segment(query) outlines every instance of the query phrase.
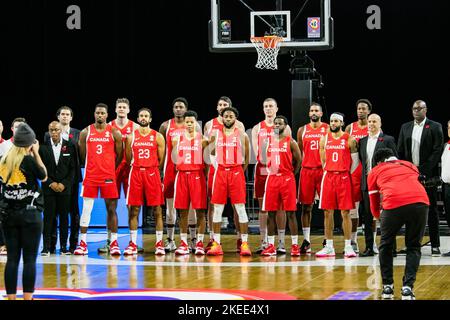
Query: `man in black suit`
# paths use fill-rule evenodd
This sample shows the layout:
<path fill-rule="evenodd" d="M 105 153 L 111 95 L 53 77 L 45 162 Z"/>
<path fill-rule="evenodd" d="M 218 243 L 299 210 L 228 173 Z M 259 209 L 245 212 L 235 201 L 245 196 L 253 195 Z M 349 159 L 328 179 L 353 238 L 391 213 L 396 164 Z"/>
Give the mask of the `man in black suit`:
<path fill-rule="evenodd" d="M 60 233 L 60 254 L 71 254 L 67 249 L 68 227 L 68 218 L 73 181 L 75 176 L 75 158 L 76 156 L 75 149 L 71 142 L 63 139 L 61 135 L 62 132 L 60 122 L 54 121 L 49 124 L 50 145 L 46 144 L 42 146 L 39 151 L 43 162 L 47 168 L 48 180 L 42 184 L 44 195 L 44 217 L 43 240 L 44 246 L 41 255 L 46 256 L 50 255 L 52 231 L 58 214 L 59 217 Z"/>
<path fill-rule="evenodd" d="M 425 176 L 427 180 L 439 176 L 438 167 L 442 152 L 443 138 L 443 134 L 442 125 L 427 118 L 427 106 L 424 101 L 419 100 L 414 103 L 412 110 L 414 121 L 408 122 L 402 125 L 398 141 L 398 151 L 399 159 L 410 161 L 417 166 L 421 174 Z M 440 256 L 439 220 L 438 211 L 436 210 L 437 194 L 437 186 L 428 186 L 426 189 L 430 203 L 428 217 L 428 225 L 432 251 L 432 256 Z"/>
<path fill-rule="evenodd" d="M 359 142 L 359 157 L 363 167 L 363 173 L 361 179 L 362 203 L 362 207 L 366 247 L 365 251 L 358 255 L 362 257 L 373 256 L 377 251 L 375 242 L 376 232 L 376 224 L 370 209 L 370 203 L 367 182 L 367 177 L 374 165 L 372 161 L 373 156 L 378 149 L 385 148 L 391 149 L 396 157 L 397 155 L 397 151 L 395 143 L 395 139 L 391 136 L 384 134 L 381 130 L 381 117 L 377 114 L 371 114 L 368 118 L 368 128 L 369 136 L 362 138 Z"/>
<path fill-rule="evenodd" d="M 67 106 L 62 106 L 57 110 L 56 115 L 58 120 L 61 125 L 62 132 L 61 135 L 64 140 L 72 142 L 75 149 L 76 158 L 75 159 L 75 178 L 72 187 L 70 203 L 70 229 L 69 250 L 73 253 L 77 246 L 78 242 L 79 228 L 80 228 L 79 223 L 80 216 L 79 211 L 79 184 L 82 180 L 81 166 L 79 158 L 78 144 L 80 132 L 80 130 L 70 127 L 70 124 L 73 118 L 73 110 Z M 55 220 L 51 243 L 50 251 L 54 253 L 57 240 L 56 221 Z M 44 137 L 44 141 L 46 144 L 50 144 L 50 137 L 47 131 Z"/>

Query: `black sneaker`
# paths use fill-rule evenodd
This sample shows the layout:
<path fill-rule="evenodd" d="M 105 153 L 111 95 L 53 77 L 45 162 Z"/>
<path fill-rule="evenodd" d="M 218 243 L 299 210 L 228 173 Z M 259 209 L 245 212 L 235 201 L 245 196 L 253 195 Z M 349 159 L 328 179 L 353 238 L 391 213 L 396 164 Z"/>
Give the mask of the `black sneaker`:
<path fill-rule="evenodd" d="M 65 248 L 61 248 L 60 251 L 60 255 L 70 255 L 72 254 L 71 251 L 70 251 Z"/>
<path fill-rule="evenodd" d="M 111 241 L 108 239 L 107 238 L 105 245 L 102 247 L 98 248 L 98 253 L 101 254 L 109 253 L 110 251 L 110 247 Z"/>
<path fill-rule="evenodd" d="M 139 246 L 137 246 L 137 250 L 138 254 L 143 254 L 144 252 L 144 248 Z"/>
<path fill-rule="evenodd" d="M 44 250 L 41 252 L 41 256 L 44 257 L 49 257 L 50 255 L 50 251 L 46 250 Z"/>
<path fill-rule="evenodd" d="M 432 247 L 431 250 L 431 254 L 433 257 L 437 257 L 441 256 L 441 253 L 439 247 Z"/>
<path fill-rule="evenodd" d="M 450 257 L 450 250 L 449 252 L 442 254 L 442 257 Z"/>
<path fill-rule="evenodd" d="M 393 284 L 389 285 L 383 285 L 383 289 L 381 297 L 385 300 L 393 300 L 394 298 L 394 291 Z"/>
<path fill-rule="evenodd" d="M 359 257 L 367 257 L 374 256 L 375 254 L 374 250 L 370 248 L 366 248 L 364 252 L 360 253 L 359 252 Z"/>
<path fill-rule="evenodd" d="M 407 250 L 406 247 L 402 249 L 398 251 L 397 250 L 397 255 L 406 255 Z"/>
<path fill-rule="evenodd" d="M 401 292 L 402 298 L 402 300 L 415 300 L 415 296 L 411 288 L 407 286 L 406 286 L 404 287 L 403 287 Z"/>
<path fill-rule="evenodd" d="M 300 254 L 307 254 L 311 253 L 311 245 L 309 241 L 305 240 L 304 239 L 300 248 Z"/>

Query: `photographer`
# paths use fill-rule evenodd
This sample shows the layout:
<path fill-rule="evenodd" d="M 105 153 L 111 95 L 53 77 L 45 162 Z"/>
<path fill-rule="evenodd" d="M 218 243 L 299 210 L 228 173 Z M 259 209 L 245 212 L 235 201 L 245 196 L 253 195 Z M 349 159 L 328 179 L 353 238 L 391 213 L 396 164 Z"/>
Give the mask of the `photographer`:
<path fill-rule="evenodd" d="M 380 219 L 381 239 L 379 250 L 379 257 L 383 286 L 382 299 L 393 299 L 393 254 L 392 250 L 397 233 L 404 224 L 405 226 L 406 262 L 402 291 L 402 300 L 414 300 L 415 296 L 412 290 L 416 279 L 416 274 L 420 263 L 421 253 L 421 243 L 424 233 L 428 214 L 429 202 L 427 194 L 424 187 L 419 180 L 419 171 L 415 165 L 407 161 L 398 160 L 391 149 L 381 148 L 376 151 L 373 157 L 373 161 L 376 165 L 368 175 L 368 186 L 371 212 L 375 218 Z M 380 202 L 383 209 L 380 216 Z"/>
<path fill-rule="evenodd" d="M 7 261 L 4 274 L 6 292 L 9 300 L 15 300 L 19 265 L 22 252 L 23 258 L 23 300 L 31 300 L 33 296 L 36 274 L 36 261 L 42 229 L 42 222 L 43 198 L 38 183 L 38 179 L 43 181 L 47 179 L 46 169 L 39 155 L 39 144 L 33 131 L 27 124 L 21 124 L 14 132 L 13 147 L 0 159 L 0 181 L 2 189 L 0 201 L 1 207 L 1 213 L 7 248 Z"/>

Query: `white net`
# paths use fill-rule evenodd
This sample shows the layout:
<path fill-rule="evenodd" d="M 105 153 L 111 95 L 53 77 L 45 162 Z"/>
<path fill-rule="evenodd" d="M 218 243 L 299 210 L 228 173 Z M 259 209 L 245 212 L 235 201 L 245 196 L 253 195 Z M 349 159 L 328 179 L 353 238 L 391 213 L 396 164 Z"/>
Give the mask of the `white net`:
<path fill-rule="evenodd" d="M 275 36 L 267 36 L 263 37 L 256 37 L 250 38 L 255 47 L 257 51 L 258 56 L 258 60 L 256 66 L 257 68 L 262 69 L 278 70 L 277 63 L 277 58 L 280 47 L 280 43 L 282 42 L 283 38 Z"/>

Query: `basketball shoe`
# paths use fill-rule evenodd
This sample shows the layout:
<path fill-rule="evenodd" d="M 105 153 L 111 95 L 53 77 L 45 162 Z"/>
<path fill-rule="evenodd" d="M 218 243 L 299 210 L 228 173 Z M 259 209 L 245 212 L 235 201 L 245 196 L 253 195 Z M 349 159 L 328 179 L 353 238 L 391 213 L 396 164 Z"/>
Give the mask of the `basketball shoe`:
<path fill-rule="evenodd" d="M 211 247 L 207 252 L 207 255 L 212 256 L 214 256 L 223 255 L 223 251 L 221 245 L 215 241 L 214 241 Z"/>
<path fill-rule="evenodd" d="M 87 255 L 88 253 L 88 251 L 87 244 L 82 240 L 81 239 L 80 243 L 77 248 L 74 252 L 74 255 Z"/>
<path fill-rule="evenodd" d="M 190 253 L 190 249 L 186 243 L 182 240 L 181 241 L 180 246 L 175 250 L 175 254 L 178 255 L 186 255 Z"/>
<path fill-rule="evenodd" d="M 393 284 L 389 285 L 383 285 L 382 296 L 381 294 L 382 299 L 387 300 L 393 300 L 394 298 L 394 291 Z"/>
<path fill-rule="evenodd" d="M 344 250 L 344 257 L 350 258 L 352 257 L 356 257 L 357 255 L 354 250 L 352 246 L 350 245 L 351 246 L 346 246 Z"/>
<path fill-rule="evenodd" d="M 316 253 L 316 257 L 334 257 L 335 255 L 335 251 L 333 247 L 330 247 L 326 246 L 318 252 Z"/>
<path fill-rule="evenodd" d="M 311 253 L 311 245 L 309 241 L 305 240 L 304 239 L 300 248 L 300 254 L 307 254 Z"/>
<path fill-rule="evenodd" d="M 162 240 L 158 241 L 155 245 L 155 255 L 165 255 L 165 251 L 166 252 L 162 242 Z"/>
<path fill-rule="evenodd" d="M 261 253 L 262 256 L 275 256 L 277 255 L 277 251 L 274 245 L 272 244 L 268 244 L 268 245 Z"/>
<path fill-rule="evenodd" d="M 131 255 L 136 255 L 138 254 L 137 245 L 130 241 L 128 246 L 127 247 L 124 251 L 124 255 L 126 256 Z"/>
<path fill-rule="evenodd" d="M 121 255 L 121 251 L 118 245 L 118 243 L 116 239 L 115 241 L 111 242 L 110 249 L 110 255 L 114 256 Z"/>
<path fill-rule="evenodd" d="M 248 242 L 242 242 L 241 246 L 240 247 L 240 255 L 243 256 L 251 256 L 251 251 L 249 247 Z"/>
<path fill-rule="evenodd" d="M 205 255 L 205 253 L 204 246 L 202 241 L 198 241 L 196 245 L 195 251 L 195 255 Z"/>
<path fill-rule="evenodd" d="M 300 249 L 298 245 L 299 244 L 295 244 L 291 246 L 291 253 L 290 251 L 291 256 L 300 256 Z"/>

